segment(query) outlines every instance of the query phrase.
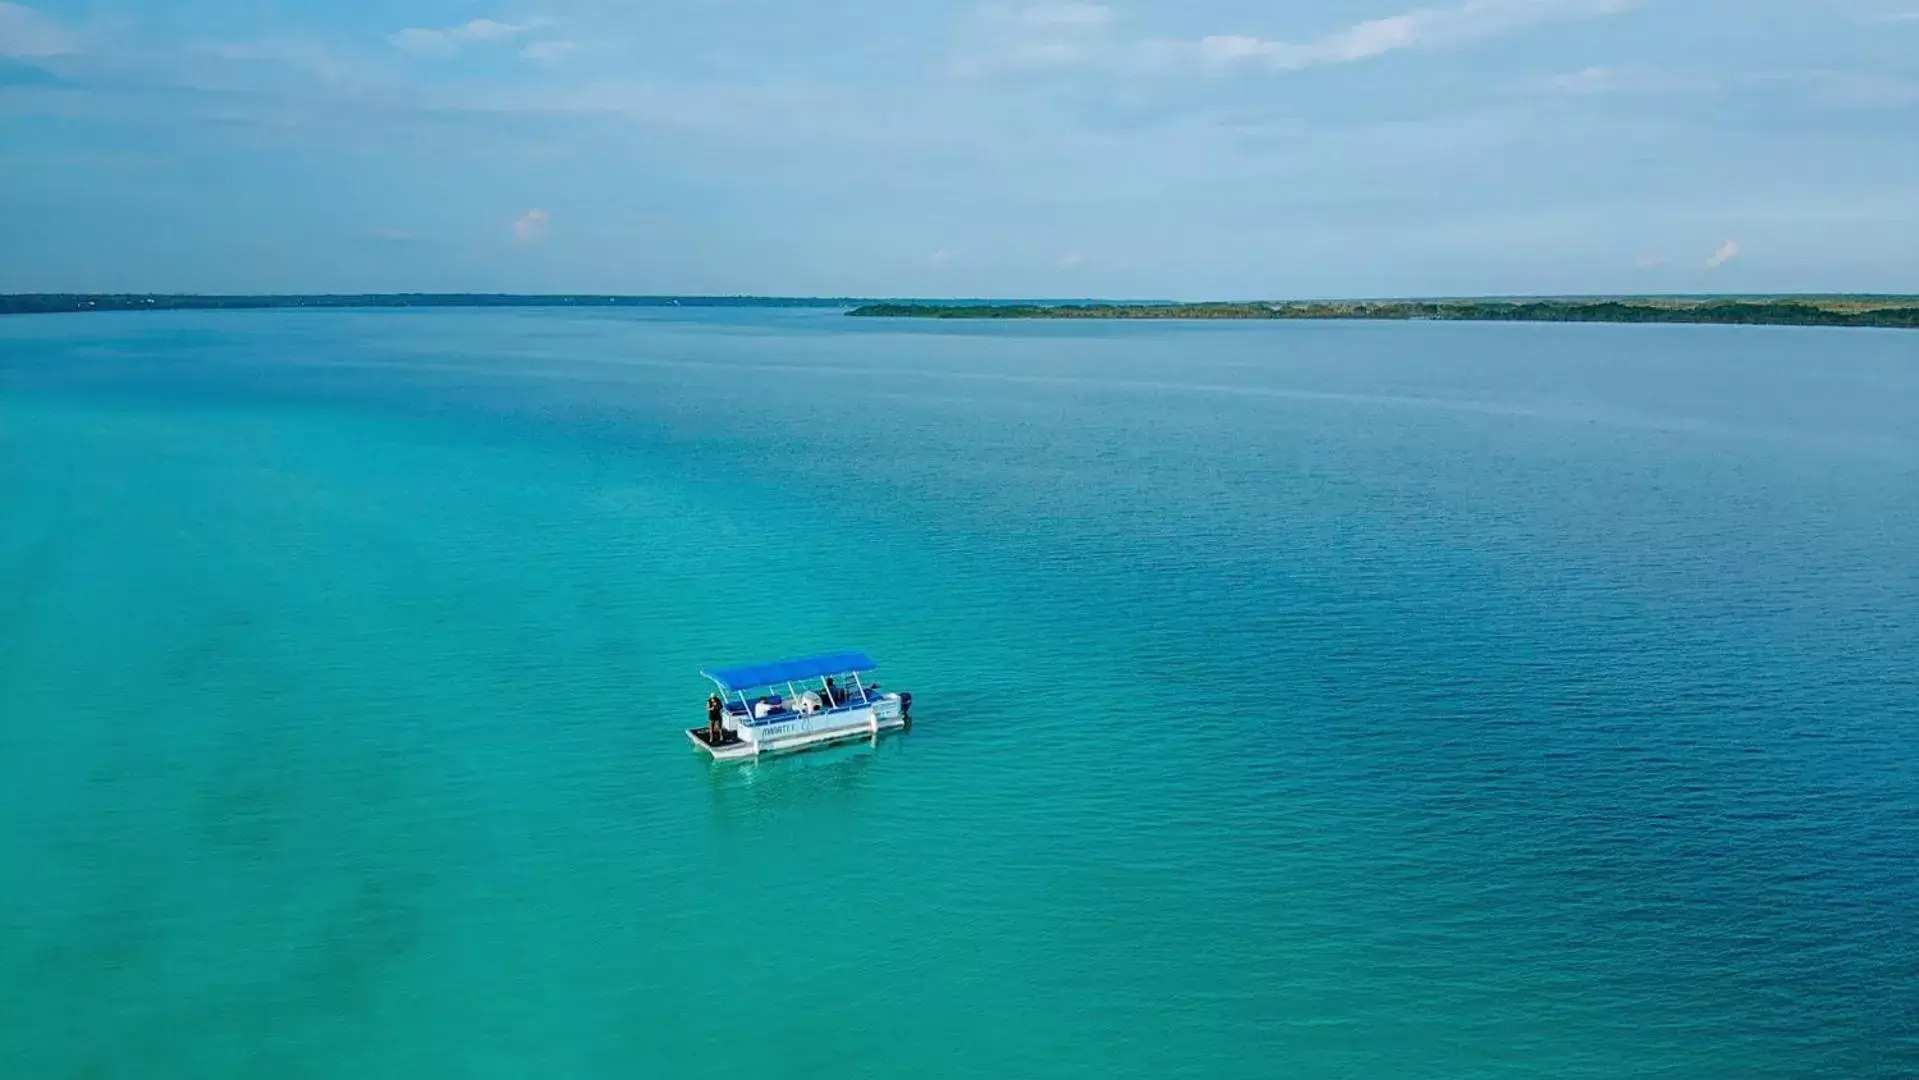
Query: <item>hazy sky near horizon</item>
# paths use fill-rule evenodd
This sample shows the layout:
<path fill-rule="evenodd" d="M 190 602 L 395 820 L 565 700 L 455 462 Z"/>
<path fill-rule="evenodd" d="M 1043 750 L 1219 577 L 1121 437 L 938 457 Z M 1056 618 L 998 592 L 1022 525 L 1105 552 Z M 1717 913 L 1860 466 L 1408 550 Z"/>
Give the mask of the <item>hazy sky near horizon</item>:
<path fill-rule="evenodd" d="M 1919 0 L 1188 0 L 1019 4 L 816 0 L 369 2 L 0 0 L 0 291 L 572 291 L 861 295 L 1221 298 L 1643 291 L 1919 291 Z"/>

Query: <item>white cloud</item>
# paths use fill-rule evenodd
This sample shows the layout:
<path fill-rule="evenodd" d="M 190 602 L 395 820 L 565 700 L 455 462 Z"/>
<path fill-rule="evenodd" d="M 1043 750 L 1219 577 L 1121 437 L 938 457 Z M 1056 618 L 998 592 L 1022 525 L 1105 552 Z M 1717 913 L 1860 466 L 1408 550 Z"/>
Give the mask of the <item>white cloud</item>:
<path fill-rule="evenodd" d="M 1671 260 L 1665 256 L 1656 254 L 1645 254 L 1637 257 L 1634 261 L 1634 265 L 1641 269 L 1656 269 L 1668 266 Z"/>
<path fill-rule="evenodd" d="M 1068 252 L 1061 260 L 1061 268 L 1070 269 L 1080 267 L 1086 263 L 1086 257 L 1082 252 Z"/>
<path fill-rule="evenodd" d="M 1690 73 L 1596 66 L 1577 71 L 1549 76 L 1541 82 L 1529 83 L 1525 88 L 1530 90 L 1542 88 L 1551 93 L 1568 95 L 1709 93 L 1727 88 L 1721 80 Z"/>
<path fill-rule="evenodd" d="M 514 221 L 512 225 L 512 231 L 515 239 L 523 243 L 536 244 L 545 240 L 549 231 L 550 215 L 543 209 L 535 208 L 529 210 Z"/>
<path fill-rule="evenodd" d="M 1904 109 L 1919 104 L 1919 80 L 1892 72 L 1820 70 L 1776 71 L 1717 76 L 1696 72 L 1604 67 L 1591 67 L 1578 71 L 1523 81 L 1513 86 L 1516 92 L 1584 96 L 1608 94 L 1705 94 L 1785 91 L 1801 94 L 1818 105 L 1850 109 Z"/>
<path fill-rule="evenodd" d="M 483 18 L 473 20 L 452 32 L 468 40 L 489 40 L 514 36 L 531 29 L 531 25 L 519 24 L 509 24 Z"/>
<path fill-rule="evenodd" d="M 1285 72 L 1365 60 L 1403 50 L 1457 47 L 1550 21 L 1616 14 L 1633 8 L 1639 0 L 1467 0 L 1454 6 L 1421 8 L 1394 15 L 1362 21 L 1302 43 L 1241 33 L 1214 34 L 1192 39 L 1127 39 L 1113 32 L 1114 15 L 1110 8 L 1087 4 L 1055 4 L 1009 13 L 1004 9 L 986 9 L 981 26 L 989 32 L 952 68 L 957 75 L 974 76 L 1000 71 L 1076 65 L 1126 73 L 1258 69 Z"/>
<path fill-rule="evenodd" d="M 1615 14 L 1633 7 L 1632 0 L 1471 0 L 1448 8 L 1423 8 L 1392 16 L 1364 21 L 1303 44 L 1244 36 L 1215 36 L 1201 39 L 1197 47 L 1202 63 L 1217 67 L 1255 62 L 1277 71 L 1296 71 L 1318 66 L 1360 61 L 1407 49 L 1434 49 L 1459 46 L 1552 20 Z"/>
<path fill-rule="evenodd" d="M 80 51 L 75 36 L 64 27 L 29 7 L 6 0 L 0 0 L 0 56 L 27 57 L 66 55 Z"/>
<path fill-rule="evenodd" d="M 1716 269 L 1736 258 L 1740 252 L 1740 246 L 1736 241 L 1728 240 L 1707 259 L 1705 265 L 1706 269 Z"/>
<path fill-rule="evenodd" d="M 978 9 L 967 31 L 972 39 L 950 64 L 950 73 L 960 77 L 976 77 L 994 73 L 1090 64 L 1113 44 L 1107 28 L 1115 16 L 1112 9 L 1098 4 L 1067 2 L 1016 8 L 992 5 Z"/>
<path fill-rule="evenodd" d="M 1879 24 L 1919 23 L 1919 11 L 1885 13 L 1869 18 L 1867 22 Z"/>
<path fill-rule="evenodd" d="M 337 48 L 326 42 L 295 35 L 246 40 L 192 42 L 184 46 L 180 58 L 187 83 L 201 88 L 236 88 L 270 85 L 287 86 L 304 79 L 338 91 L 357 92 L 382 84 L 380 67 L 362 53 Z"/>
<path fill-rule="evenodd" d="M 1088 55 L 1082 46 L 1066 42 L 1037 42 L 1014 46 L 1009 52 L 1008 59 L 1013 66 L 1028 68 L 1057 67 L 1072 65 Z"/>
<path fill-rule="evenodd" d="M 1202 61 L 1210 65 L 1221 66 L 1264 55 L 1272 43 L 1253 37 L 1237 35 L 1215 35 L 1200 39 L 1198 46 Z"/>
<path fill-rule="evenodd" d="M 481 17 L 456 27 L 441 29 L 411 28 L 401 30 L 392 36 L 393 43 L 402 50 L 424 55 L 446 56 L 455 54 L 468 43 L 506 40 L 529 32 L 540 26 L 540 22 L 506 23 Z"/>
<path fill-rule="evenodd" d="M 1067 2 L 1036 5 L 1025 9 L 1019 13 L 1018 20 L 1033 25 L 1063 27 L 1082 27 L 1106 25 L 1112 21 L 1114 14 L 1111 8 L 1099 4 L 1078 2 Z"/>
<path fill-rule="evenodd" d="M 1621 88 L 1621 78 L 1618 72 L 1610 68 L 1594 66 L 1576 72 L 1551 76 L 1546 81 L 1547 88 L 1560 93 L 1580 95 L 1611 92 Z"/>
<path fill-rule="evenodd" d="M 565 40 L 547 40 L 529 43 L 521 51 L 521 55 L 528 59 L 547 64 L 557 64 L 578 50 L 578 43 Z"/>

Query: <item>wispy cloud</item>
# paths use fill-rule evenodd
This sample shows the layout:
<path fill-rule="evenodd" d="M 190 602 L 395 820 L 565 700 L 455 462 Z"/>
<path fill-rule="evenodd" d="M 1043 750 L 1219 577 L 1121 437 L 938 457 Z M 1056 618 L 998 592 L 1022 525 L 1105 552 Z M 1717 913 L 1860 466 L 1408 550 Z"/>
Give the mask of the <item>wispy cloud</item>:
<path fill-rule="evenodd" d="M 1706 269 L 1716 269 L 1738 257 L 1741 251 L 1740 246 L 1736 241 L 1728 240 L 1706 260 L 1705 265 Z"/>
<path fill-rule="evenodd" d="M 1013 11 L 991 7 L 982 14 L 986 42 L 952 67 L 957 74 L 973 76 L 1003 71 L 1075 66 L 1109 69 L 1120 73 L 1251 70 L 1286 72 L 1366 60 L 1405 50 L 1433 50 L 1458 47 L 1548 22 L 1621 13 L 1635 7 L 1638 0 L 1467 0 L 1451 7 L 1428 7 L 1359 22 L 1311 40 L 1293 41 L 1250 34 L 1212 34 L 1193 39 L 1130 39 L 1112 31 L 1117 22 L 1112 9 L 1090 4 L 1058 4 Z"/>
<path fill-rule="evenodd" d="M 1090 3 L 1049 3 L 1026 7 L 986 6 L 978 9 L 966 29 L 967 41 L 949 66 L 949 72 L 957 77 L 970 78 L 1015 71 L 1054 68 L 1090 63 L 1116 45 L 1106 28 L 1115 20 L 1112 8 Z"/>
<path fill-rule="evenodd" d="M 1620 86 L 1619 74 L 1612 68 L 1593 66 L 1574 72 L 1551 76 L 1546 81 L 1547 88 L 1560 93 L 1571 94 L 1593 94 L 1611 92 Z"/>
<path fill-rule="evenodd" d="M 335 92 L 357 93 L 385 82 L 384 58 L 339 46 L 326 40 L 292 35 L 233 41 L 208 40 L 185 44 L 172 56 L 159 49 L 142 49 L 142 60 L 149 68 L 170 67 L 173 76 L 185 85 L 206 89 L 240 90 L 287 86 L 301 81 Z"/>
<path fill-rule="evenodd" d="M 1658 269 L 1670 265 L 1671 260 L 1665 256 L 1657 254 L 1644 254 L 1634 258 L 1634 266 L 1641 269 Z"/>
<path fill-rule="evenodd" d="M 1550 93 L 1569 95 L 1590 95 L 1636 93 L 1640 94 L 1710 92 L 1722 87 L 1717 80 L 1690 73 L 1660 71 L 1637 68 L 1594 66 L 1577 71 L 1549 76 L 1542 81 L 1530 84 L 1529 89 L 1543 89 Z"/>
<path fill-rule="evenodd" d="M 1590 67 L 1582 70 L 1517 83 L 1515 92 L 1581 96 L 1629 94 L 1723 94 L 1788 92 L 1822 106 L 1851 109 L 1901 109 L 1919 105 L 1919 80 L 1894 72 L 1818 70 L 1745 72 L 1716 75 L 1637 68 Z"/>
<path fill-rule="evenodd" d="M 1325 65 L 1361 61 L 1404 50 L 1457 47 L 1550 21 L 1621 13 L 1633 7 L 1631 0 L 1470 0 L 1457 6 L 1423 8 L 1396 15 L 1363 21 L 1310 42 L 1300 43 L 1237 35 L 1221 35 L 1202 38 L 1196 45 L 1202 62 L 1213 67 L 1255 64 L 1279 71 L 1294 71 Z"/>
<path fill-rule="evenodd" d="M 1099 4 L 1079 2 L 1040 4 L 1020 10 L 1016 16 L 1018 20 L 1034 26 L 1101 26 L 1110 23 L 1115 16 L 1112 8 Z"/>
<path fill-rule="evenodd" d="M 1919 10 L 1911 11 L 1886 13 L 1868 17 L 1865 21 L 1872 24 L 1897 24 L 1902 23 L 1919 24 Z"/>
<path fill-rule="evenodd" d="M 536 244 L 544 241 L 548 235 L 550 220 L 550 214 L 544 209 L 535 208 L 529 210 L 516 219 L 511 226 L 515 239 L 524 244 Z"/>
<path fill-rule="evenodd" d="M 444 29 L 410 28 L 399 31 L 392 36 L 393 43 L 402 50 L 423 55 L 449 56 L 454 54 L 470 43 L 497 41 L 518 37 L 539 28 L 540 22 L 508 23 L 480 17 L 459 26 Z"/>
<path fill-rule="evenodd" d="M 954 257 L 953 252 L 948 249 L 942 248 L 935 251 L 929 258 L 928 262 L 930 267 L 937 270 L 945 267 L 951 264 Z"/>
<path fill-rule="evenodd" d="M 60 24 L 29 7 L 6 0 L 0 0 L 0 56 L 21 57 L 38 57 L 68 55 L 79 51 L 78 36 Z"/>
<path fill-rule="evenodd" d="M 579 50 L 578 42 L 566 40 L 545 40 L 530 43 L 523 47 L 520 54 L 528 59 L 547 64 L 558 64 Z"/>

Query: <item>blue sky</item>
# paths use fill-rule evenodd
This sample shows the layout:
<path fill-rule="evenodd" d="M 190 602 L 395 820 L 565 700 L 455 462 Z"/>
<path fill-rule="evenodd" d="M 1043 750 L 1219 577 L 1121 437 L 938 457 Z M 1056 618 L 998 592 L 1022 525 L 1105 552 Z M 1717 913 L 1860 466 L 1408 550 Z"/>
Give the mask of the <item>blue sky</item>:
<path fill-rule="evenodd" d="M 0 290 L 287 291 L 481 290 L 1217 298 L 1647 291 L 1919 290 L 1919 0 L 1216 0 L 1013 3 L 753 0 L 466 2 L 0 0 Z"/>

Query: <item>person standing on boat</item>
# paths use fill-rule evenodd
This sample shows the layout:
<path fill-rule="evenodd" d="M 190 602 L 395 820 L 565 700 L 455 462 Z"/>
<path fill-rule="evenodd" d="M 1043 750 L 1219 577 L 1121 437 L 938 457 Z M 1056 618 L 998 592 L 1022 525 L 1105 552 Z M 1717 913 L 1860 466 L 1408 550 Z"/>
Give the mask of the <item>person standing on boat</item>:
<path fill-rule="evenodd" d="M 720 745 L 724 739 L 723 716 L 723 701 L 716 692 L 709 695 L 707 703 L 708 725 L 708 739 L 709 745 L 716 746 Z"/>

